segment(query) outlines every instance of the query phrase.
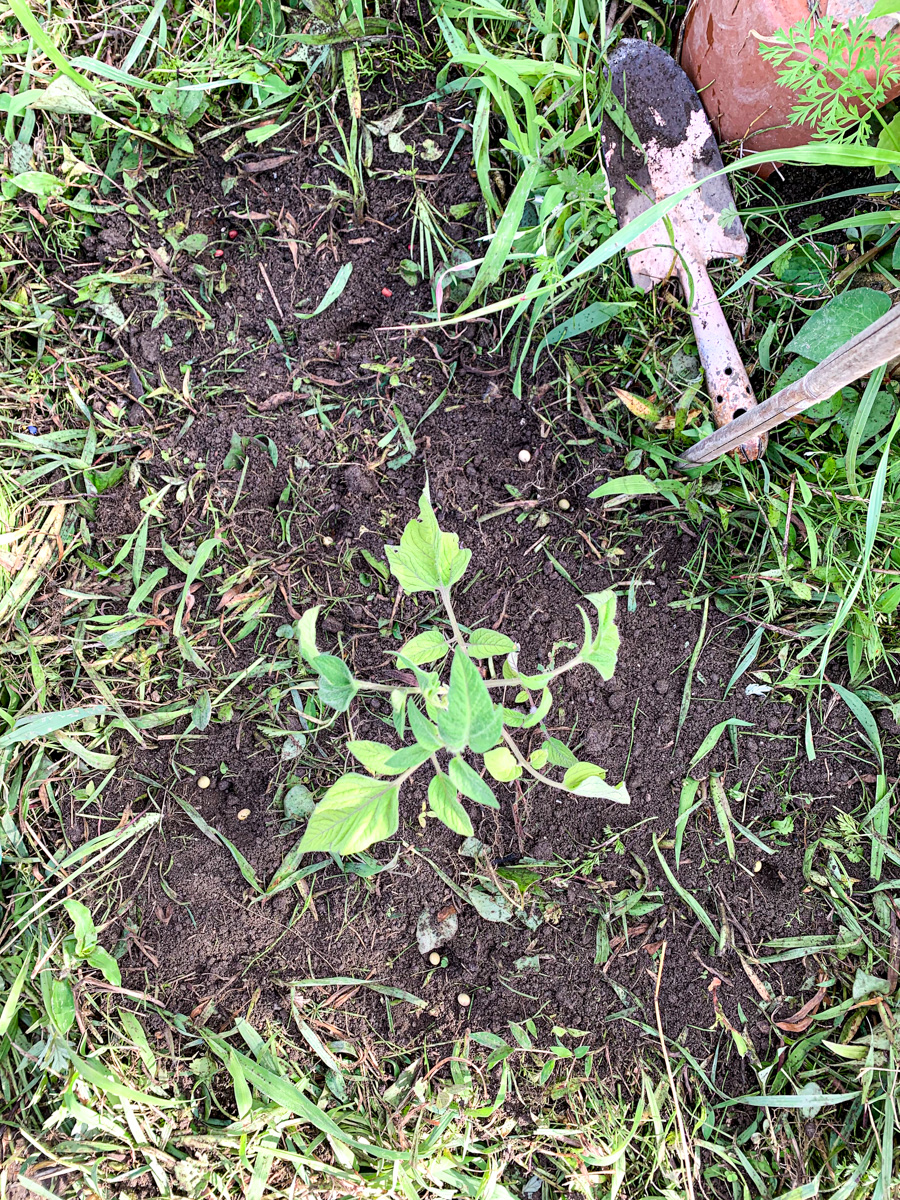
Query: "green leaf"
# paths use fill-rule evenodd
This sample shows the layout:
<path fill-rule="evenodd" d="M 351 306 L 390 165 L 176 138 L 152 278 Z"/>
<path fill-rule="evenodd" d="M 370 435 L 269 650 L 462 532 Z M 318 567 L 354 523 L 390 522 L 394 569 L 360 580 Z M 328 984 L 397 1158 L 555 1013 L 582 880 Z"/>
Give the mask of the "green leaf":
<path fill-rule="evenodd" d="M 287 819 L 296 821 L 308 819 L 315 807 L 315 801 L 311 792 L 304 784 L 298 783 L 289 788 L 284 797 L 283 802 L 284 814 Z"/>
<path fill-rule="evenodd" d="M 868 407 L 868 413 L 862 413 L 862 425 L 857 438 L 857 443 L 863 443 L 871 440 L 890 424 L 897 409 L 897 402 L 892 393 L 882 390 L 877 392 Z M 845 399 L 837 415 L 836 423 L 844 432 L 849 437 L 860 412 L 862 400 L 849 401 Z"/>
<path fill-rule="evenodd" d="M 428 789 L 428 801 L 431 812 L 449 828 L 454 832 L 464 837 L 473 836 L 473 827 L 468 814 L 457 798 L 457 790 L 447 775 L 439 771 L 430 781 Z"/>
<path fill-rule="evenodd" d="M 900 0 L 876 0 L 876 2 L 870 11 L 868 17 L 869 22 L 876 20 L 879 17 L 891 15 L 900 12 Z"/>
<path fill-rule="evenodd" d="M 642 475 L 636 474 L 609 480 L 589 493 L 588 499 L 616 496 L 656 495 L 661 493 L 660 487 L 653 481 Z"/>
<path fill-rule="evenodd" d="M 514 914 L 514 909 L 510 902 L 502 895 L 493 896 L 483 891 L 473 888 L 468 893 L 469 902 L 483 919 L 492 922 L 507 922 L 511 920 Z"/>
<path fill-rule="evenodd" d="M 293 313 L 296 320 L 306 320 L 311 319 L 319 315 L 332 305 L 343 293 L 353 268 L 353 263 L 346 263 L 340 267 L 333 281 L 317 306 L 311 313 Z"/>
<path fill-rule="evenodd" d="M 432 752 L 429 748 L 418 744 L 414 744 L 409 746 L 405 746 L 394 752 L 385 764 L 386 772 L 390 774 L 404 772 L 418 767 L 429 758 Z"/>
<path fill-rule="evenodd" d="M 503 655 L 514 652 L 517 646 L 508 636 L 493 630 L 484 628 L 472 631 L 467 640 L 467 650 L 470 657 L 480 659 Z"/>
<path fill-rule="evenodd" d="M 490 788 L 476 771 L 461 758 L 455 757 L 450 760 L 448 767 L 449 777 L 459 792 L 475 802 L 490 808 L 499 808 L 499 803 L 494 796 Z"/>
<path fill-rule="evenodd" d="M 347 743 L 347 748 L 363 767 L 373 775 L 379 775 L 401 773 L 402 768 L 396 770 L 387 768 L 386 764 L 395 752 L 393 748 L 384 744 L 366 740 L 354 740 Z"/>
<path fill-rule="evenodd" d="M 321 655 L 316 644 L 316 622 L 321 606 L 314 606 L 304 612 L 296 624 L 296 634 L 301 655 L 310 665 L 314 665 L 314 660 Z"/>
<path fill-rule="evenodd" d="M 199 695 L 192 711 L 191 717 L 192 727 L 200 731 L 206 729 L 210 722 L 212 711 L 211 698 L 208 690 L 203 690 Z"/>
<path fill-rule="evenodd" d="M 737 718 L 730 718 L 713 726 L 690 761 L 689 769 L 693 769 L 704 757 L 712 751 L 717 744 L 722 734 L 727 728 L 740 726 L 753 727 L 753 722 Z"/>
<path fill-rule="evenodd" d="M 511 782 L 519 778 L 523 774 L 523 769 L 507 746 L 499 746 L 484 754 L 484 763 L 490 775 L 499 782 Z"/>
<path fill-rule="evenodd" d="M 417 666 L 434 662 L 445 657 L 449 650 L 449 645 L 441 632 L 435 628 L 419 634 L 403 645 L 398 652 L 397 666 L 401 667 L 411 664 Z"/>
<path fill-rule="evenodd" d="M 339 712 L 346 712 L 352 700 L 358 690 L 358 686 L 346 664 L 336 656 L 328 654 L 320 654 L 311 662 L 319 676 L 319 697 L 323 703 Z"/>
<path fill-rule="evenodd" d="M 74 994 L 69 980 L 55 978 L 50 981 L 48 1000 L 48 1006 L 51 1018 L 56 1029 L 63 1035 L 67 1034 L 75 1020 Z"/>
<path fill-rule="evenodd" d="M 555 346 L 560 342 L 592 331 L 603 326 L 625 309 L 633 307 L 633 302 L 617 303 L 595 301 L 579 311 L 555 327 L 542 339 L 535 352 L 532 370 L 536 372 L 539 360 L 545 348 Z"/>
<path fill-rule="evenodd" d="M 119 966 L 115 959 L 103 948 L 98 945 L 87 957 L 87 962 L 92 966 L 101 971 L 106 981 L 117 987 L 121 987 L 121 975 Z"/>
<path fill-rule="evenodd" d="M 577 762 L 566 770 L 563 780 L 563 786 L 573 791 L 588 778 L 594 777 L 605 778 L 606 771 L 588 762 Z"/>
<path fill-rule="evenodd" d="M 838 294 L 810 317 L 786 347 L 786 352 L 799 354 L 816 363 L 823 361 L 826 357 L 887 312 L 892 304 L 886 293 L 869 288 L 856 288 Z"/>
<path fill-rule="evenodd" d="M 302 852 L 324 851 L 347 855 L 359 853 L 375 842 L 391 837 L 396 833 L 399 822 L 399 790 L 396 784 L 373 779 L 354 773 L 348 773 L 331 786 L 319 802 L 310 819 L 301 842 Z"/>
<path fill-rule="evenodd" d="M 31 955 L 29 951 L 24 957 L 15 979 L 6 997 L 0 1016 L 0 1041 L 4 1038 L 11 1027 L 18 1010 L 18 1002 L 31 966 Z M 13 961 L 10 957 L 6 962 L 11 966 Z"/>
<path fill-rule="evenodd" d="M 437 591 L 443 588 L 449 589 L 464 574 L 471 557 L 471 550 L 460 549 L 458 535 L 440 531 L 430 500 L 427 482 L 419 502 L 420 518 L 409 522 L 405 528 L 398 546 L 385 546 L 385 552 L 392 572 L 407 595 L 422 591 Z"/>
<path fill-rule="evenodd" d="M 555 766 L 565 768 L 573 767 L 578 763 L 578 759 L 565 743 L 555 737 L 546 737 L 543 742 L 541 748 L 545 751 L 548 761 Z"/>
<path fill-rule="evenodd" d="M 410 702 L 407 709 L 407 716 L 411 732 L 418 744 L 430 752 L 440 749 L 443 745 L 436 726 L 423 715 L 414 702 Z"/>
<path fill-rule="evenodd" d="M 878 725 L 871 712 L 857 694 L 839 684 L 829 682 L 829 686 L 833 688 L 844 701 L 862 728 L 870 745 L 878 760 L 879 770 L 881 774 L 885 773 L 884 755 Z"/>
<path fill-rule="evenodd" d="M 616 803 L 630 804 L 630 796 L 624 781 L 616 786 L 605 782 L 605 771 L 591 763 L 579 762 L 566 771 L 563 781 L 563 786 L 576 796 L 611 800 Z"/>
<path fill-rule="evenodd" d="M 495 709 L 484 681 L 472 661 L 461 648 L 456 647 L 451 666 L 446 710 L 436 712 L 438 728 L 445 745 L 455 753 L 468 747 L 478 753 L 483 753 L 495 746 L 500 739 L 502 730 L 501 713 Z"/>
<path fill-rule="evenodd" d="M 55 713 L 48 713 L 29 716 L 16 721 L 12 728 L 0 738 L 0 751 L 22 741 L 31 741 L 48 735 L 88 718 L 103 715 L 107 712 L 106 706 L 101 704 L 91 706 L 75 708 Z"/>
<path fill-rule="evenodd" d="M 227 1066 L 233 1082 L 235 1101 L 239 1119 L 243 1120 L 250 1112 L 253 1104 L 251 1091 L 235 1051 L 231 1050 L 228 1057 Z"/>
<path fill-rule="evenodd" d="M 80 957 L 85 958 L 94 951 L 97 946 L 97 933 L 90 910 L 79 901 L 72 899 L 63 900 L 63 906 L 72 921 L 75 928 L 75 952 Z"/>
<path fill-rule="evenodd" d="M 583 621 L 585 633 L 584 643 L 579 656 L 582 661 L 594 666 L 604 680 L 611 679 L 615 670 L 620 639 L 615 621 L 616 605 L 616 596 L 610 589 L 603 592 L 587 594 L 584 598 L 592 603 L 597 613 L 597 632 L 592 632 L 590 621 L 582 608 L 579 606 Z"/>

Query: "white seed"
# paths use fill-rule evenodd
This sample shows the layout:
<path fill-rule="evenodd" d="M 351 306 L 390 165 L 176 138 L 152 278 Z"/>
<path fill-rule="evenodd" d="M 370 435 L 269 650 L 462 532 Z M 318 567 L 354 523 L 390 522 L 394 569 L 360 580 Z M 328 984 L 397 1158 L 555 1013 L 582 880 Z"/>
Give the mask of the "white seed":
<path fill-rule="evenodd" d="M 754 869 L 754 873 L 759 873 L 762 869 L 762 862 L 758 859 L 754 864 L 753 871 Z"/>
<path fill-rule="evenodd" d="M 527 449 L 523 449 L 518 452 L 518 461 L 524 465 L 529 463 L 532 457 L 531 452 Z"/>
<path fill-rule="evenodd" d="M 429 955 L 429 961 L 431 965 L 436 966 L 440 965 L 441 960 L 441 956 L 436 951 L 432 951 Z"/>
<path fill-rule="evenodd" d="M 558 504 L 559 509 L 563 511 L 569 511 L 571 507 L 569 500 L 564 497 L 559 499 Z"/>
<path fill-rule="evenodd" d="M 207 789 L 210 785 L 211 781 L 209 777 L 203 774 L 197 781 L 197 787 L 203 790 Z"/>
<path fill-rule="evenodd" d="M 460 993 L 457 998 L 459 1006 L 465 1008 L 470 1007 L 471 1001 L 471 997 L 466 993 Z"/>
<path fill-rule="evenodd" d="M 324 536 L 322 540 L 324 546 L 329 546 L 333 545 L 334 539 L 329 536 Z"/>
<path fill-rule="evenodd" d="M 244 808 L 238 812 L 237 817 L 238 821 L 244 821 L 248 819 L 251 814 L 251 810 L 248 808 Z"/>

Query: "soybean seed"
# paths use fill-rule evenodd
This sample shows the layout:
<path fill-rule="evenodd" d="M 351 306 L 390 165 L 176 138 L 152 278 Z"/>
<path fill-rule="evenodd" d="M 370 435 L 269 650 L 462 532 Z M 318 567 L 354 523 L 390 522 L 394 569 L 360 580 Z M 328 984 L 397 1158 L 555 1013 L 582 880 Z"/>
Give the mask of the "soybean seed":
<path fill-rule="evenodd" d="M 530 462 L 532 457 L 531 452 L 527 449 L 524 448 L 518 452 L 518 460 L 521 464 L 525 465 Z"/>
<path fill-rule="evenodd" d="M 251 814 L 251 810 L 248 808 L 244 808 L 238 812 L 237 817 L 238 821 L 244 821 L 248 819 Z"/>
<path fill-rule="evenodd" d="M 211 781 L 209 777 L 204 775 L 197 780 L 197 784 L 198 788 L 204 790 L 210 786 Z"/>
<path fill-rule="evenodd" d="M 460 993 L 457 998 L 460 1007 L 467 1008 L 471 1003 L 471 997 L 466 993 Z"/>
<path fill-rule="evenodd" d="M 436 966 L 440 965 L 441 960 L 441 956 L 435 950 L 429 954 L 429 962 L 432 966 Z"/>

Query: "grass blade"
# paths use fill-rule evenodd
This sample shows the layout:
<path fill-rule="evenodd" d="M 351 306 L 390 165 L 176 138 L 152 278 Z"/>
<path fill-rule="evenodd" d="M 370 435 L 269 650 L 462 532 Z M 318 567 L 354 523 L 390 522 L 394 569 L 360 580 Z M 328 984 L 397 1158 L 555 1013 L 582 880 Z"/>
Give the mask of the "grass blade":
<path fill-rule="evenodd" d="M 701 626 L 696 644 L 691 656 L 680 708 L 675 740 L 676 745 L 689 711 L 693 677 L 702 649 L 705 637 L 708 616 L 709 598 L 707 597 L 704 604 Z"/>
<path fill-rule="evenodd" d="M 675 892 L 694 913 L 708 931 L 717 944 L 720 936 L 709 916 L 700 904 L 678 881 L 665 859 L 659 847 L 658 840 L 654 834 L 653 842 L 654 848 L 667 879 Z"/>

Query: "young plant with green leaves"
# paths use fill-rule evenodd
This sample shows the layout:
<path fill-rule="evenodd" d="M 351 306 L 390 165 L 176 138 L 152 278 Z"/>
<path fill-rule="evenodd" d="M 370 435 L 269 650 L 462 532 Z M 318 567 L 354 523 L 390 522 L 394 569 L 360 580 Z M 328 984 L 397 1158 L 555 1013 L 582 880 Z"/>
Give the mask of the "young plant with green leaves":
<path fill-rule="evenodd" d="M 375 741 L 350 740 L 346 747 L 366 771 L 344 773 L 324 794 L 311 816 L 299 850 L 354 854 L 398 832 L 400 788 L 424 766 L 429 770 L 428 813 L 462 836 L 473 835 L 472 820 L 459 797 L 495 810 L 500 805 L 487 778 L 509 784 L 527 775 L 542 784 L 575 797 L 629 803 L 626 784 L 610 785 L 601 766 L 577 760 L 563 744 L 549 737 L 528 755 L 522 750 L 511 731 L 541 727 L 552 705 L 551 684 L 566 672 L 584 664 L 594 667 L 605 681 L 613 677 L 620 638 L 615 623 L 615 595 L 610 591 L 586 596 L 595 611 L 592 619 L 581 609 L 585 637 L 580 651 L 565 663 L 526 675 L 518 667 L 518 646 L 506 635 L 490 628 L 467 629 L 460 624 L 450 594 L 468 567 L 472 551 L 460 547 L 457 535 L 440 530 L 427 485 L 419 501 L 420 517 L 408 523 L 397 546 L 386 547 L 391 571 L 406 594 L 431 593 L 439 598 L 446 613 L 446 627 L 424 629 L 399 649 L 396 666 L 408 674 L 409 684 L 400 687 L 356 679 L 342 658 L 319 651 L 314 638 L 318 607 L 307 610 L 295 626 L 300 654 L 318 678 L 319 702 L 339 713 L 347 711 L 358 692 L 389 692 L 396 734 L 405 743 L 399 748 Z M 547 766 L 565 768 L 561 781 L 543 773 Z"/>
<path fill-rule="evenodd" d="M 889 122 L 878 111 L 900 76 L 896 63 L 900 55 L 900 27 L 891 28 L 883 38 L 876 35 L 869 23 L 871 18 L 900 9 L 900 4 L 885 0 L 868 16 L 851 18 L 847 23 L 829 16 L 812 16 L 787 30 L 777 30 L 760 42 L 760 55 L 778 70 L 778 84 L 796 92 L 796 102 L 789 117 L 793 124 L 811 124 L 815 137 L 833 144 L 867 146 L 871 137 L 871 118 L 881 127 L 875 146 L 880 150 L 896 151 L 900 146 L 900 115 Z M 876 162 L 876 174 L 885 175 L 889 168 Z"/>

